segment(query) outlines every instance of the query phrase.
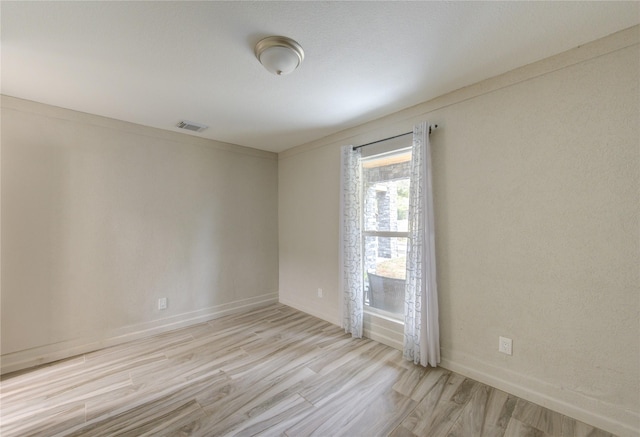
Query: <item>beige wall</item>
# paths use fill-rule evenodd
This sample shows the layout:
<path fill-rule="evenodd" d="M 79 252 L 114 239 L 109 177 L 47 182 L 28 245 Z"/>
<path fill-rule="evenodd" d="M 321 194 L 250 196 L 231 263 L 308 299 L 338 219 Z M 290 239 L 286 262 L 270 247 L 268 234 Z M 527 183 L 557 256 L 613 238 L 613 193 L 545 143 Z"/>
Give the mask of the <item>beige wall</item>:
<path fill-rule="evenodd" d="M 411 130 L 412 124 L 425 119 L 441 126 L 432 136 L 438 275 L 443 366 L 622 435 L 636 435 L 640 430 L 640 159 L 639 39 L 637 27 L 345 132 L 279 154 L 280 301 L 339 324 L 339 147 L 344 144 L 358 144 Z M 513 338 L 513 357 L 500 354 L 497 350 L 499 335 Z M 324 298 L 317 298 L 318 287 L 324 288 Z"/>
<path fill-rule="evenodd" d="M 277 299 L 278 283 L 277 215 L 277 156 L 271 153 L 205 140 L 193 136 L 154 129 L 2 96 L 2 366 L 7 371 L 206 319 Z M 157 310 L 157 299 L 168 297 L 168 310 Z"/>

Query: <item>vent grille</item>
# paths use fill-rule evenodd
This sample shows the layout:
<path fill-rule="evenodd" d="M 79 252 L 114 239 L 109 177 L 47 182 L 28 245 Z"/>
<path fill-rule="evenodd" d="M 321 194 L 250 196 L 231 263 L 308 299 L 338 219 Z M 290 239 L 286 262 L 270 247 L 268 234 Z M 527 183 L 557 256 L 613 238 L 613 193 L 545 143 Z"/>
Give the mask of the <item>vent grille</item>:
<path fill-rule="evenodd" d="M 197 132 L 201 132 L 208 128 L 208 126 L 201 124 L 188 121 L 184 120 L 185 121 L 181 121 L 176 125 L 178 128 L 192 131 Z"/>

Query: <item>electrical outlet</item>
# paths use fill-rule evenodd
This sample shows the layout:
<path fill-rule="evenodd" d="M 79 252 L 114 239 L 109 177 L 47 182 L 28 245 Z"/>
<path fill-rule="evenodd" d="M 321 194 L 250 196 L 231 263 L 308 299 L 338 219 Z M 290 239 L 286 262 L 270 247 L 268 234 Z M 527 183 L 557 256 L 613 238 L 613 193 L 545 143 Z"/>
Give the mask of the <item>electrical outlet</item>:
<path fill-rule="evenodd" d="M 499 339 L 499 352 L 509 355 L 512 355 L 512 339 L 500 336 Z"/>
<path fill-rule="evenodd" d="M 320 298 L 323 298 L 323 290 L 322 288 L 318 288 L 317 292 L 317 296 Z"/>
<path fill-rule="evenodd" d="M 167 309 L 168 304 L 166 296 L 158 299 L 158 309 L 161 310 Z"/>

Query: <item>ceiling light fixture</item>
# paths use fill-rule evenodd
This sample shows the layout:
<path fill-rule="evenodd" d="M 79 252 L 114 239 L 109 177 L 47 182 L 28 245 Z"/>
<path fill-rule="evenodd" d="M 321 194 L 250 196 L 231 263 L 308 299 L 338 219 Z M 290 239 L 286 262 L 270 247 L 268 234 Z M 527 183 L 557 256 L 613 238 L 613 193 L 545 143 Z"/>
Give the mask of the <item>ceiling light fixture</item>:
<path fill-rule="evenodd" d="M 289 38 L 281 36 L 270 36 L 259 41 L 255 47 L 255 54 L 258 59 L 265 68 L 272 73 L 278 75 L 285 75 L 290 73 L 296 69 L 302 62 L 304 58 L 304 52 L 302 47 L 295 41 Z"/>

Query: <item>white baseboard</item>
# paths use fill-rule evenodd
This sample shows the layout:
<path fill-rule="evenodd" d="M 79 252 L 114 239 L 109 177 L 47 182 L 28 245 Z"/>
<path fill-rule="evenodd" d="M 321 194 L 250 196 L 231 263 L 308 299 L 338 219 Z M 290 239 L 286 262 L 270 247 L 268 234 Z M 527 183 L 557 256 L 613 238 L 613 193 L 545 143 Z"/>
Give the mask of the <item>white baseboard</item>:
<path fill-rule="evenodd" d="M 269 293 L 263 295 L 214 306 L 153 321 L 125 327 L 93 335 L 89 337 L 55 343 L 2 355 L 0 359 L 0 373 L 4 374 L 56 361 L 103 348 L 154 335 L 180 328 L 201 323 L 235 313 L 243 312 L 258 307 L 278 302 L 278 293 Z"/>
<path fill-rule="evenodd" d="M 316 317 L 329 322 L 338 326 L 342 326 L 339 317 L 335 314 L 330 314 L 323 312 L 311 307 L 293 301 L 284 297 L 280 296 L 278 301 L 283 304 Z"/>
<path fill-rule="evenodd" d="M 402 322 L 383 317 L 373 313 L 369 313 L 365 312 L 363 323 L 364 321 L 363 332 L 364 336 L 371 339 L 401 351 L 403 350 L 404 332 L 404 326 Z"/>
<path fill-rule="evenodd" d="M 363 331 L 364 336 L 378 342 L 399 350 L 403 349 L 403 338 L 404 332 L 402 323 L 398 322 L 369 313 L 365 313 Z M 316 309 L 280 296 L 279 301 L 283 304 L 319 318 L 339 326 L 343 326 L 337 314 L 327 314 Z"/>
<path fill-rule="evenodd" d="M 626 410 L 618 406 L 600 401 L 529 376 L 498 367 L 465 354 L 443 350 L 441 362 L 442 367 L 547 408 L 622 437 L 636 437 L 640 435 L 640 415 L 636 412 Z"/>

